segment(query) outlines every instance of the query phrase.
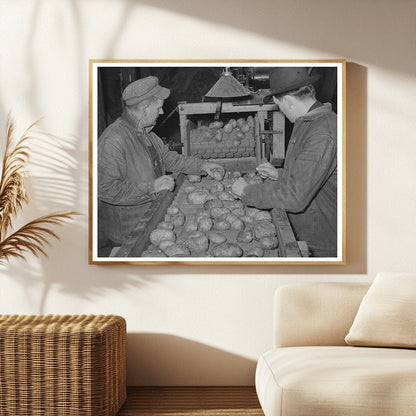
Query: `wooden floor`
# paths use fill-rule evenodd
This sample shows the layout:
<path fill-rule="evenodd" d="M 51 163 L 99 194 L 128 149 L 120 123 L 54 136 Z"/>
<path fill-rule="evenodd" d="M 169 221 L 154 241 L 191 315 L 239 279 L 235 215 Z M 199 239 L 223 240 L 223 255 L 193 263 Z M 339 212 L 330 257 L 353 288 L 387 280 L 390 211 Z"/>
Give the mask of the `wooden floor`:
<path fill-rule="evenodd" d="M 258 401 L 254 387 L 230 387 L 128 387 L 127 394 L 127 399 L 117 416 L 134 416 L 138 415 L 159 416 L 264 416 Z"/>

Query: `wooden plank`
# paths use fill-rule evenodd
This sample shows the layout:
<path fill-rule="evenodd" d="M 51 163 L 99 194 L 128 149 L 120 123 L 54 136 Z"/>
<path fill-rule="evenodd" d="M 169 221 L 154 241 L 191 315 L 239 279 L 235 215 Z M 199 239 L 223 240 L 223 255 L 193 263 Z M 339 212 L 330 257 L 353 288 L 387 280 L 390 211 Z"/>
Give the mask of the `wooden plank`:
<path fill-rule="evenodd" d="M 300 250 L 289 221 L 288 217 L 286 213 L 283 209 L 277 208 L 272 209 L 272 215 L 277 231 L 277 235 L 279 242 L 279 247 L 280 257 L 302 257 Z"/>
<path fill-rule="evenodd" d="M 276 104 L 268 104 L 260 105 L 256 104 L 248 105 L 235 105 L 229 102 L 223 102 L 221 110 L 221 113 L 237 113 L 242 112 L 273 111 L 278 111 L 279 109 Z M 217 102 L 203 102 L 201 103 L 179 103 L 179 114 L 189 115 L 196 114 L 215 114 Z"/>
<path fill-rule="evenodd" d="M 285 129 L 285 122 L 283 114 L 280 112 L 274 112 L 273 115 L 273 150 L 272 159 L 283 160 L 285 157 L 285 137 L 284 133 Z"/>
<path fill-rule="evenodd" d="M 258 165 L 262 162 L 261 145 L 260 127 L 260 123 L 258 115 L 256 114 L 254 118 L 254 125 L 255 145 L 255 153 L 257 165 Z"/>
<path fill-rule="evenodd" d="M 180 174 L 176 179 L 176 183 L 175 188 L 172 192 L 168 191 L 162 191 L 157 199 L 152 202 L 149 208 L 132 231 L 128 239 L 128 242 L 121 246 L 119 250 L 115 253 L 115 257 L 140 257 L 141 253 L 148 247 L 150 233 L 154 230 L 158 223 L 162 221 L 167 209 L 172 202 L 181 186 L 186 175 Z"/>
<path fill-rule="evenodd" d="M 190 132 L 189 119 L 188 121 L 186 115 L 182 114 L 180 114 L 180 124 L 181 140 L 184 146 L 183 147 L 183 154 L 187 156 L 190 155 Z"/>
<path fill-rule="evenodd" d="M 260 133 L 259 131 L 260 139 L 260 155 L 261 153 L 260 162 L 258 163 L 262 163 L 266 161 L 265 158 L 265 151 L 264 136 L 265 135 L 260 132 L 265 130 L 265 121 L 267 118 L 267 111 L 258 111 L 257 115 L 259 122 Z"/>

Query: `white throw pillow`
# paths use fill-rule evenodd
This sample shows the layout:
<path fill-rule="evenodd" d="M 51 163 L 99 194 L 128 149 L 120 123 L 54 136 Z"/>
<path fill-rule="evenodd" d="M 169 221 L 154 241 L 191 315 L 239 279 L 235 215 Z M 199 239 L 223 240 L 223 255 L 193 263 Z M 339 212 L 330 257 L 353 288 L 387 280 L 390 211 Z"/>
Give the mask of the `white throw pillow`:
<path fill-rule="evenodd" d="M 416 273 L 380 273 L 376 277 L 362 301 L 349 332 L 345 339 L 346 343 L 353 346 L 416 348 Z"/>

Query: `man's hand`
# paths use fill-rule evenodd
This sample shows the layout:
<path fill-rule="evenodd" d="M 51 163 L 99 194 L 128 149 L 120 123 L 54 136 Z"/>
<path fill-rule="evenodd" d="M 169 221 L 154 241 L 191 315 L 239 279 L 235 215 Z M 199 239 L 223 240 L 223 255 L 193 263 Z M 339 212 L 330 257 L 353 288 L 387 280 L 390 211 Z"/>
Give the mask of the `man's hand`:
<path fill-rule="evenodd" d="M 239 197 L 241 197 L 243 193 L 247 185 L 248 187 L 248 183 L 245 179 L 241 178 L 238 178 L 234 183 L 232 186 L 231 191 L 236 195 Z"/>
<path fill-rule="evenodd" d="M 261 177 L 264 179 L 278 180 L 278 170 L 272 165 L 268 162 L 266 162 L 257 166 L 256 169 Z"/>
<path fill-rule="evenodd" d="M 173 190 L 175 186 L 175 181 L 173 177 L 168 175 L 164 175 L 155 179 L 153 186 L 153 193 L 157 193 L 164 190 L 174 191 Z"/>
<path fill-rule="evenodd" d="M 201 170 L 205 171 L 210 177 L 212 177 L 217 180 L 222 180 L 223 178 L 225 173 L 225 169 L 220 165 L 216 163 L 212 162 L 203 162 L 201 166 Z"/>

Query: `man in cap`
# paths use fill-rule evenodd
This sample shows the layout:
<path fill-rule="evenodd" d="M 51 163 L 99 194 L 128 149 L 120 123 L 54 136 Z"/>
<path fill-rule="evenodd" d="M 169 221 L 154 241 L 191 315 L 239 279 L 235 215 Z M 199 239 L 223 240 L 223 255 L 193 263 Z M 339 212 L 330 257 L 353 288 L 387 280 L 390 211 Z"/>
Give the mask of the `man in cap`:
<path fill-rule="evenodd" d="M 159 85 L 158 77 L 150 76 L 133 82 L 126 87 L 122 95 L 123 113 L 116 121 L 107 127 L 98 139 L 98 188 L 99 210 L 98 226 L 99 238 L 99 253 L 102 245 L 118 246 L 124 243 L 133 228 L 161 191 L 174 189 L 175 179 L 166 172 L 176 173 L 197 174 L 206 173 L 211 176 L 216 169 L 224 170 L 220 165 L 195 158 L 184 156 L 170 150 L 152 130 L 159 115 L 163 114 L 163 102 L 170 95 L 170 90 Z"/>
<path fill-rule="evenodd" d="M 231 190 L 248 205 L 263 209 L 278 207 L 286 210 L 298 241 L 306 241 L 313 257 L 335 257 L 337 253 L 337 116 L 333 111 L 330 103 L 323 104 L 316 99 L 313 84 L 319 79 L 319 75 L 310 75 L 306 67 L 278 67 L 270 71 L 270 94 L 263 99 L 267 103 L 272 96 L 275 103 L 279 105 L 280 110 L 294 125 L 289 143 L 283 168 L 278 170 L 269 163 L 263 163 L 257 167 L 258 172 L 267 180 L 261 185 L 248 185 L 244 179 L 238 179 Z"/>

